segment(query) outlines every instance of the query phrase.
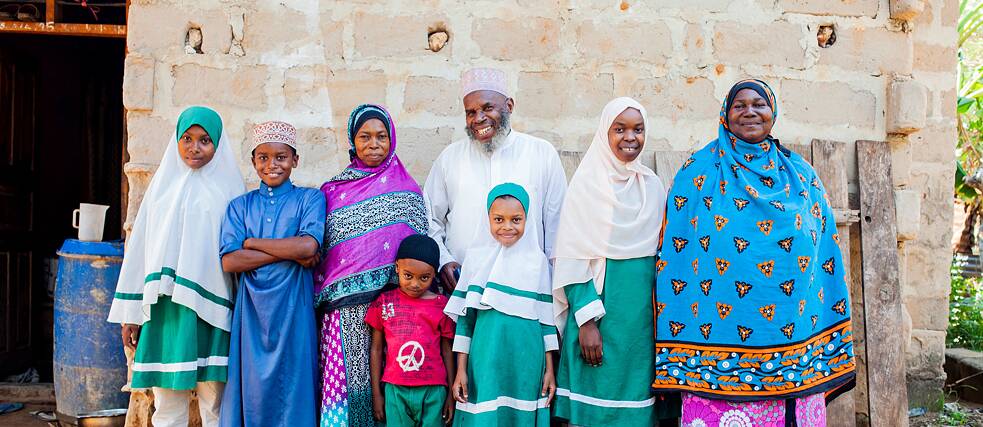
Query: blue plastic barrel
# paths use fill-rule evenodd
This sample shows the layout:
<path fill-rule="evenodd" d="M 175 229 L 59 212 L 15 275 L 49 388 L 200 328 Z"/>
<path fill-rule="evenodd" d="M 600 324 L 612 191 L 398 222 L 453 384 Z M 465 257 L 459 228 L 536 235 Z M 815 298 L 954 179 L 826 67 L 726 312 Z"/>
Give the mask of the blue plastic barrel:
<path fill-rule="evenodd" d="M 57 412 L 72 417 L 98 411 L 128 408 L 129 394 L 119 391 L 127 380 L 127 368 L 121 340 L 120 326 L 107 321 L 123 258 L 123 242 L 86 242 L 68 239 L 57 253 L 59 258 L 54 307 L 54 384 Z"/>

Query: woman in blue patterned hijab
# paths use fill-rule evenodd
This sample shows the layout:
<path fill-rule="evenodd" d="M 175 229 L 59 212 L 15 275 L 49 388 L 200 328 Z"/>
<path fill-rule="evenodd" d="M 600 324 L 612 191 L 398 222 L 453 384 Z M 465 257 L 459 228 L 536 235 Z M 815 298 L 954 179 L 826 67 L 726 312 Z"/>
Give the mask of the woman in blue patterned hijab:
<path fill-rule="evenodd" d="M 813 168 L 800 156 L 783 147 L 770 133 L 779 110 L 772 90 L 761 80 L 743 80 L 730 89 L 721 111 L 717 138 L 692 155 L 677 174 L 669 194 L 665 228 L 657 266 L 656 371 L 655 392 L 683 392 L 683 425 L 772 425 L 825 426 L 825 395 L 851 389 L 855 374 L 849 296 L 833 213 L 824 189 Z"/>

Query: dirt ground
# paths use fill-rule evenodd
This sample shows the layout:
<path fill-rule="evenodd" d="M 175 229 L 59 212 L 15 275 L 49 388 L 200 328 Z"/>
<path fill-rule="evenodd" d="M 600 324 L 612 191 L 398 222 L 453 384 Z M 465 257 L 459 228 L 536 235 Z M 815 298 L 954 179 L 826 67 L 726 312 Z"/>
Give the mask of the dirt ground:
<path fill-rule="evenodd" d="M 42 427 L 49 426 L 47 422 L 41 421 L 32 416 L 30 412 L 37 411 L 54 411 L 54 405 L 26 404 L 24 408 L 16 412 L 0 415 L 0 426 L 7 427 Z"/>
<path fill-rule="evenodd" d="M 945 410 L 938 412 L 931 412 L 921 416 L 909 418 L 910 427 L 963 427 L 983 427 L 983 405 L 966 402 L 950 402 Z M 0 415 L 0 427 L 45 427 L 50 425 L 31 416 L 31 411 L 49 411 L 54 410 L 54 405 L 27 404 L 24 409 L 8 414 Z"/>
<path fill-rule="evenodd" d="M 909 418 L 910 427 L 944 427 L 954 426 L 983 427 L 983 405 L 970 402 L 958 401 L 945 403 L 945 408 L 940 412 L 931 412 L 921 416 Z"/>

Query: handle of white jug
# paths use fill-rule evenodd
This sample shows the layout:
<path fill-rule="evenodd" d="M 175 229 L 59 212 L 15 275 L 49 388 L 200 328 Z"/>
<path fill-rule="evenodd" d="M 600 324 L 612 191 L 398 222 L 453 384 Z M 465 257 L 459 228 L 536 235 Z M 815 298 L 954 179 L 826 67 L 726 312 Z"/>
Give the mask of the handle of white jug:
<path fill-rule="evenodd" d="M 74 209 L 73 211 L 72 220 L 72 224 L 73 228 L 78 229 L 79 227 L 80 209 Z"/>

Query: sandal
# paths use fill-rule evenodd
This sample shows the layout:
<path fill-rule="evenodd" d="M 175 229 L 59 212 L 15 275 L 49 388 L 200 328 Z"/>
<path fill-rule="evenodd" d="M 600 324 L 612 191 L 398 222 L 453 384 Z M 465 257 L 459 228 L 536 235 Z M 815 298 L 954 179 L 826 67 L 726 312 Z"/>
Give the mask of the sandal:
<path fill-rule="evenodd" d="M 28 3 L 20 6 L 17 10 L 17 19 L 21 21 L 28 22 L 37 22 L 40 18 L 40 10 L 33 4 Z"/>

